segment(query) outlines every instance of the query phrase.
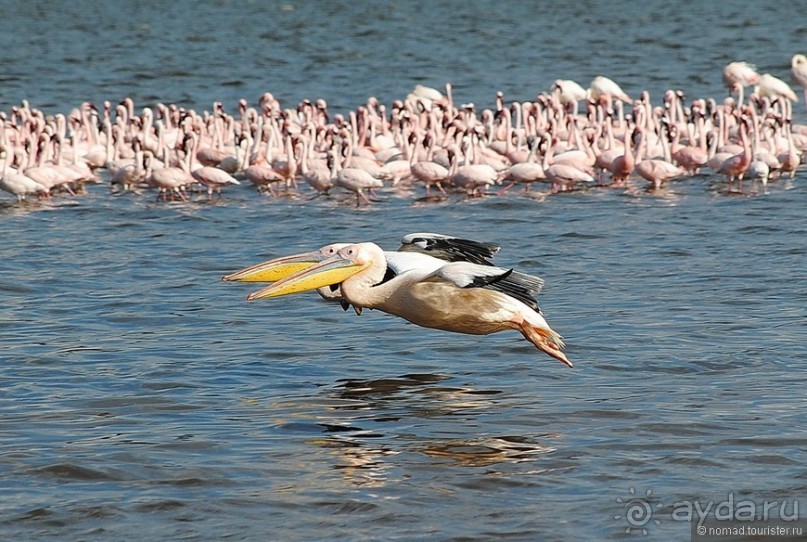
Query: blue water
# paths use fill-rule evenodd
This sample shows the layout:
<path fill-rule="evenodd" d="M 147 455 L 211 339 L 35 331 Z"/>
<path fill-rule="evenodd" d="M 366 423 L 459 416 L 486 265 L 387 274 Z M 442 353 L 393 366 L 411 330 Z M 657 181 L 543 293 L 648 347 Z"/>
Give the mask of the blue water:
<path fill-rule="evenodd" d="M 503 196 L 430 202 L 387 188 L 374 205 L 357 210 L 347 198 L 261 197 L 249 186 L 233 187 L 221 202 L 157 203 L 152 193 L 111 195 L 107 186 L 92 186 L 86 195 L 20 205 L 4 195 L 0 207 L 0 346 L 0 537 L 4 540 L 589 540 L 637 537 L 652 540 L 689 539 L 689 524 L 675 520 L 676 502 L 804 500 L 807 440 L 804 391 L 807 355 L 807 176 L 802 168 L 794 178 L 730 195 L 720 179 L 706 174 L 677 183 L 659 195 L 637 189 L 584 191 L 535 199 L 515 190 Z M 643 6 L 547 3 L 529 9 L 518 2 L 406 3 L 95 3 L 76 1 L 54 10 L 48 2 L 29 2 L 0 18 L 0 45 L 19 44 L 2 59 L 4 112 L 24 98 L 49 113 L 132 95 L 139 106 L 162 100 L 200 109 L 271 90 L 285 103 L 324 96 L 336 110 L 353 108 L 373 94 L 385 103 L 404 96 L 415 83 L 454 83 L 456 99 L 491 107 L 496 90 L 520 100 L 546 89 L 557 76 L 586 82 L 602 72 L 633 93 L 682 88 L 691 96 L 723 96 L 719 72 L 727 61 L 742 58 L 782 78 L 807 29 L 786 3 L 765 10 L 725 1 L 719 9 L 646 2 Z M 220 282 L 221 275 L 271 257 L 308 250 L 333 241 L 371 240 L 392 248 L 404 233 L 427 230 L 501 243 L 497 262 L 540 275 L 548 282 L 540 300 L 547 319 L 566 339 L 573 370 L 541 354 L 514 332 L 478 337 L 426 330 L 371 310 L 359 317 L 310 295 L 246 303 L 253 286 Z M 651 516 L 633 524 L 625 517 L 635 503 L 650 505 Z"/>

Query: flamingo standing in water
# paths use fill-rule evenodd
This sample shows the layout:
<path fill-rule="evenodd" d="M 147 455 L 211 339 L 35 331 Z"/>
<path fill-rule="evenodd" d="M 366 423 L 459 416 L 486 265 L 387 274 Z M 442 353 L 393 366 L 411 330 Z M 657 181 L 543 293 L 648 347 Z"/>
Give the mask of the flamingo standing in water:
<path fill-rule="evenodd" d="M 792 129 L 789 124 L 785 124 L 787 145 L 787 150 L 779 154 L 777 157 L 781 165 L 781 171 L 784 173 L 788 173 L 790 178 L 794 178 L 797 167 L 801 164 L 802 152 L 795 146 Z"/>
<path fill-rule="evenodd" d="M 303 138 L 301 143 L 302 147 L 300 165 L 300 172 L 303 180 L 320 194 L 328 194 L 333 185 L 330 169 L 327 162 L 319 159 L 314 159 L 311 155 L 314 144 L 314 137 L 310 133 L 309 136 Z"/>
<path fill-rule="evenodd" d="M 748 127 L 746 119 L 741 119 L 739 129 L 743 151 L 723 161 L 717 172 L 728 176 L 730 188 L 732 183 L 736 179 L 738 183 L 738 191 L 742 192 L 742 180 L 752 161 L 752 155 L 750 142 L 748 136 Z"/>
<path fill-rule="evenodd" d="M 374 189 L 383 187 L 383 182 L 365 170 L 357 167 L 344 167 L 340 162 L 340 154 L 339 149 L 336 149 L 332 156 L 331 165 L 331 176 L 333 180 L 333 185 L 343 188 L 356 194 L 356 204 L 358 208 L 361 204 L 362 199 L 368 204 L 372 203 L 365 193 L 366 190 L 372 193 Z M 350 160 L 350 155 L 346 160 Z"/>
<path fill-rule="evenodd" d="M 261 145 L 261 132 L 262 128 L 259 128 L 256 140 L 248 142 L 248 149 L 253 144 L 257 150 L 256 155 L 250 165 L 250 152 L 245 152 L 242 157 L 243 162 L 241 168 L 242 174 L 252 185 L 256 187 L 259 193 L 267 191 L 274 196 L 274 192 L 272 185 L 284 182 L 284 177 L 270 166 L 269 162 L 266 157 L 266 152 Z M 252 139 L 252 135 L 246 134 L 248 141 Z M 271 150 L 271 140 L 267 148 Z"/>
<path fill-rule="evenodd" d="M 192 171 L 191 176 L 207 189 L 208 199 L 213 199 L 213 193 L 215 192 L 220 200 L 222 198 L 221 191 L 223 186 L 230 185 L 240 185 L 240 182 L 225 171 L 216 167 L 206 166 L 202 166 Z"/>
<path fill-rule="evenodd" d="M 431 192 L 431 186 L 436 186 L 442 194 L 447 194 L 442 185 L 449 177 L 449 169 L 437 162 L 433 160 L 435 140 L 435 136 L 427 133 L 423 140 L 427 145 L 427 151 L 425 160 L 417 160 L 417 153 L 413 152 L 412 157 L 411 172 L 414 177 L 425 185 L 426 189 L 426 196 L 429 197 Z"/>
<path fill-rule="evenodd" d="M 632 135 L 625 133 L 624 153 L 613 160 L 609 167 L 612 177 L 612 182 L 614 186 L 623 186 L 629 177 L 633 172 L 635 168 L 635 159 L 631 147 L 631 143 Z"/>
<path fill-rule="evenodd" d="M 19 165 L 19 171 L 26 176 L 32 179 L 42 185 L 47 189 L 47 195 L 51 195 L 51 190 L 57 187 L 62 188 L 72 195 L 76 195 L 70 186 L 74 177 L 66 175 L 52 164 L 46 163 L 45 156 L 50 139 L 45 132 L 38 137 L 36 145 L 29 139 L 28 146 L 31 149 L 29 153 L 23 152 L 19 155 L 22 160 Z M 29 167 L 28 162 L 31 156 L 35 151 L 37 154 L 37 164 Z"/>
<path fill-rule="evenodd" d="M 586 100 L 588 95 L 585 89 L 576 82 L 571 80 L 556 79 L 551 87 L 551 94 L 556 97 L 563 106 L 572 105 L 572 114 L 575 118 L 578 114 L 579 102 L 582 100 Z"/>
<path fill-rule="evenodd" d="M 789 85 L 782 80 L 765 72 L 760 78 L 758 83 L 755 88 L 755 93 L 762 97 L 767 97 L 772 100 L 779 99 L 784 99 L 794 101 L 798 101 L 798 97 Z"/>
<path fill-rule="evenodd" d="M 592 183 L 595 179 L 588 173 L 568 163 L 560 162 L 552 162 L 554 154 L 555 147 L 558 143 L 557 138 L 553 138 L 548 150 L 543 154 L 542 167 L 548 181 L 552 182 L 552 187 L 553 191 L 565 191 L 570 189 L 580 183 Z"/>
<path fill-rule="evenodd" d="M 597 137 L 595 137 L 595 144 L 591 146 L 595 154 L 595 161 L 594 166 L 598 179 L 598 183 L 601 187 L 604 183 L 603 178 L 606 170 L 610 172 L 611 165 L 616 158 L 624 154 L 624 143 L 617 140 L 614 136 L 611 120 L 607 120 L 599 125 L 598 130 L 601 133 L 599 137 L 605 138 L 605 147 L 601 149 L 596 145 Z"/>
<path fill-rule="evenodd" d="M 631 103 L 631 99 L 622 89 L 619 85 L 609 78 L 602 76 L 597 76 L 592 81 L 589 87 L 588 94 L 589 98 L 595 101 L 597 101 L 606 96 L 610 96 L 626 103 Z"/>
<path fill-rule="evenodd" d="M 735 83 L 739 83 L 743 87 L 758 84 L 760 77 L 754 65 L 744 62 L 732 62 L 725 66 L 723 71 L 722 78 L 724 84 L 728 89 Z"/>
<path fill-rule="evenodd" d="M 758 84 L 760 80 L 760 76 L 757 72 L 755 66 L 745 62 L 732 62 L 724 67 L 722 75 L 722 80 L 729 92 L 738 92 L 738 96 L 737 107 L 743 106 L 743 97 L 744 87 Z"/>
<path fill-rule="evenodd" d="M 803 54 L 797 54 L 792 57 L 791 64 L 791 69 L 793 78 L 796 82 L 798 84 L 803 87 L 805 102 L 805 106 L 807 109 L 807 57 Z"/>
<path fill-rule="evenodd" d="M 511 188 L 514 184 L 519 183 L 525 185 L 525 192 L 530 191 L 530 185 L 535 182 L 544 181 L 547 177 L 541 164 L 537 162 L 536 151 L 539 145 L 538 139 L 531 135 L 530 146 L 530 153 L 526 161 L 514 164 L 501 173 L 501 177 L 503 181 L 509 181 L 511 182 L 497 193 L 502 194 Z"/>
<path fill-rule="evenodd" d="M 3 167 L 0 173 L 0 189 L 1 189 L 17 197 L 17 201 L 24 201 L 28 195 L 39 194 L 47 194 L 48 191 L 46 187 L 14 169 L 8 166 L 8 152 L 4 149 L 0 151 L 0 157 L 3 161 Z M 23 152 L 21 149 L 17 152 Z"/>
<path fill-rule="evenodd" d="M 758 159 L 754 159 L 751 163 L 746 173 L 746 177 L 754 181 L 760 181 L 763 185 L 767 185 L 770 175 L 770 167 L 765 161 Z"/>
<path fill-rule="evenodd" d="M 469 196 L 479 196 L 489 186 L 495 184 L 498 180 L 498 172 L 491 166 L 487 164 L 467 163 L 463 165 L 459 165 L 459 157 L 461 150 L 455 145 L 449 151 L 449 155 L 451 163 L 449 178 L 450 182 L 456 187 L 464 189 Z"/>
<path fill-rule="evenodd" d="M 357 168 L 343 168 L 338 171 L 333 184 L 356 194 L 357 207 L 361 205 L 361 200 L 363 200 L 368 204 L 372 203 L 365 193 L 365 190 L 371 191 L 377 188 L 381 188 L 383 185 L 382 181 L 374 177 L 364 170 Z"/>
<path fill-rule="evenodd" d="M 680 144 L 680 129 L 674 125 L 670 127 L 673 138 L 671 151 L 671 155 L 674 162 L 691 174 L 695 174 L 699 173 L 700 169 L 707 164 L 709 157 L 706 146 L 705 131 L 701 128 L 698 145 L 684 145 Z"/>
<path fill-rule="evenodd" d="M 124 191 L 134 190 L 139 182 L 143 181 L 145 172 L 144 165 L 144 155 L 140 143 L 139 138 L 134 138 L 132 144 L 135 154 L 133 160 L 117 161 L 107 160 L 107 169 L 111 175 L 110 185 L 114 188 L 119 187 Z"/>
<path fill-rule="evenodd" d="M 274 195 L 272 184 L 278 184 L 284 181 L 284 177 L 269 166 L 265 158 L 261 155 L 256 162 L 243 170 L 244 177 L 252 183 L 259 191 L 268 190 L 270 194 Z"/>
<path fill-rule="evenodd" d="M 212 201 L 214 191 L 220 200 L 222 198 L 221 190 L 225 185 L 240 185 L 240 182 L 227 172 L 219 167 L 207 166 L 203 165 L 199 167 L 192 167 L 191 174 L 192 178 L 207 189 L 208 199 Z M 187 155 L 187 160 L 192 161 L 198 147 L 198 138 L 194 133 L 188 136 L 191 141 L 190 148 L 186 149 Z"/>
<path fill-rule="evenodd" d="M 154 159 L 153 154 L 149 151 L 145 151 L 145 158 L 146 169 L 145 176 L 146 182 L 151 186 L 158 189 L 159 192 L 157 197 L 166 202 L 169 192 L 173 201 L 174 196 L 178 196 L 181 201 L 188 201 L 182 191 L 186 186 L 194 182 L 193 178 L 187 170 L 188 166 L 186 162 L 182 162 L 182 167 L 154 167 Z M 186 159 L 189 160 L 191 156 L 189 152 Z"/>
<path fill-rule="evenodd" d="M 660 190 L 664 184 L 673 179 L 683 176 L 685 173 L 682 168 L 672 163 L 667 159 L 650 158 L 646 159 L 643 158 L 646 151 L 647 139 L 646 134 L 641 127 L 637 127 L 637 131 L 640 138 L 640 142 L 637 150 L 636 165 L 634 171 L 644 179 L 651 183 L 653 190 Z M 665 144 L 665 156 L 667 148 Z"/>

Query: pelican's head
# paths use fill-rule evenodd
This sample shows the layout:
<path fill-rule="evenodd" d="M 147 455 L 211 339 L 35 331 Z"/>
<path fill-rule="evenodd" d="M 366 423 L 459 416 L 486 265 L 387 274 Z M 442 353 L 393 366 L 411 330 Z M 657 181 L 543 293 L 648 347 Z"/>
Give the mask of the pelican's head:
<path fill-rule="evenodd" d="M 345 244 L 334 255 L 315 264 L 306 267 L 268 286 L 249 295 L 247 299 L 249 301 L 271 297 L 276 297 L 318 289 L 327 286 L 340 283 L 373 265 L 374 261 L 374 253 L 369 252 L 365 245 L 377 246 L 371 243 Z"/>
<path fill-rule="evenodd" d="M 307 268 L 335 255 L 341 248 L 348 245 L 348 243 L 334 243 L 323 247 L 315 251 L 283 257 L 263 262 L 222 277 L 222 281 L 257 282 L 275 282 Z"/>

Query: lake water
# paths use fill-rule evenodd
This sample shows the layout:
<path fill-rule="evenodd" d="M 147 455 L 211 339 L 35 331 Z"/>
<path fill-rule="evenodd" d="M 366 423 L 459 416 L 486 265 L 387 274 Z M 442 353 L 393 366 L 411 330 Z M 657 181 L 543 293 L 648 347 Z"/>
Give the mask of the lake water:
<path fill-rule="evenodd" d="M 706 174 L 677 183 L 664 192 L 595 189 L 540 198 L 512 190 L 504 196 L 427 202 L 413 194 L 385 188 L 374 205 L 356 210 L 349 198 L 262 197 L 245 185 L 226 192 L 222 202 L 156 203 L 153 193 L 112 195 L 106 186 L 93 186 L 85 196 L 20 205 L 5 195 L 0 203 L 0 346 L 0 539 L 9 540 L 618 540 L 630 535 L 651 540 L 689 540 L 690 525 L 680 520 L 683 503 L 773 500 L 806 507 L 807 403 L 807 173 L 801 168 L 795 178 L 729 195 L 722 180 Z M 728 61 L 745 60 L 788 81 L 789 59 L 807 40 L 807 24 L 792 2 L 761 9 L 738 1 L 708 7 L 657 2 L 629 3 L 390 2 L 106 2 L 75 1 L 55 9 L 51 2 L 29 2 L 0 17 L 2 111 L 25 99 L 48 113 L 66 112 L 86 100 L 178 103 L 199 110 L 272 91 L 284 104 L 323 96 L 335 110 L 350 110 L 375 94 L 384 104 L 404 96 L 414 84 L 454 84 L 456 101 L 491 107 L 497 89 L 509 99 L 529 99 L 562 76 L 587 84 L 596 74 L 608 75 L 634 95 L 647 88 L 655 99 L 667 88 L 682 88 L 690 97 L 724 97 L 719 72 Z M 220 282 L 221 275 L 262 260 L 339 241 L 371 240 L 392 248 L 403 234 L 416 231 L 442 232 L 502 244 L 497 262 L 540 275 L 548 282 L 540 301 L 550 325 L 565 336 L 573 370 L 538 352 L 515 332 L 476 337 L 423 329 L 375 311 L 343 312 L 313 294 L 246 303 L 253 286 Z M 801 100 L 795 121 L 806 122 Z"/>

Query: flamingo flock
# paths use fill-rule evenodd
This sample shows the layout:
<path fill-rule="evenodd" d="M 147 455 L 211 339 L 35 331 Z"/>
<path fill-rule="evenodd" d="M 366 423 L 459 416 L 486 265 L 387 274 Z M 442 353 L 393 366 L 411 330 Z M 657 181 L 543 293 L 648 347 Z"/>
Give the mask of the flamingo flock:
<path fill-rule="evenodd" d="M 800 98 L 785 81 L 743 62 L 731 62 L 721 73 L 726 97 L 686 100 L 682 90 L 668 90 L 655 105 L 646 90 L 632 98 L 618 84 L 604 76 L 594 77 L 587 90 L 573 80 L 558 80 L 530 101 L 508 103 L 499 91 L 491 108 L 479 109 L 473 103 L 455 104 L 450 83 L 440 90 L 417 84 L 406 96 L 386 106 L 373 97 L 348 114 L 331 114 L 325 100 L 304 100 L 286 109 L 267 91 L 253 104 L 242 98 L 230 114 L 220 101 L 203 114 L 174 104 L 137 108 L 130 97 L 115 105 L 105 101 L 101 110 L 88 101 L 66 114 L 47 115 L 25 102 L 0 114 L 0 188 L 20 200 L 80 196 L 89 184 L 108 184 L 113 192 L 140 194 L 150 191 L 158 201 L 221 200 L 225 191 L 249 189 L 269 197 L 304 194 L 339 197 L 360 206 L 372 204 L 378 190 L 386 188 L 393 194 L 421 194 L 427 198 L 467 197 L 501 195 L 517 186 L 526 192 L 543 185 L 546 196 L 586 188 L 622 188 L 639 185 L 653 192 L 676 180 L 705 174 L 722 182 L 728 192 L 742 192 L 744 179 L 766 184 L 782 177 L 794 177 L 807 149 L 807 126 L 793 122 L 793 104 Z M 791 62 L 793 80 L 803 88 L 807 106 L 807 56 L 796 53 Z"/>

